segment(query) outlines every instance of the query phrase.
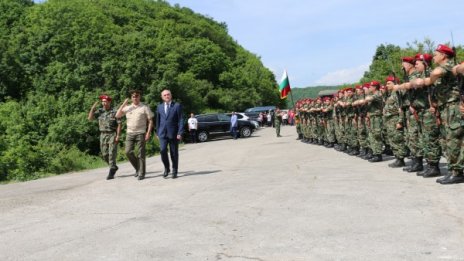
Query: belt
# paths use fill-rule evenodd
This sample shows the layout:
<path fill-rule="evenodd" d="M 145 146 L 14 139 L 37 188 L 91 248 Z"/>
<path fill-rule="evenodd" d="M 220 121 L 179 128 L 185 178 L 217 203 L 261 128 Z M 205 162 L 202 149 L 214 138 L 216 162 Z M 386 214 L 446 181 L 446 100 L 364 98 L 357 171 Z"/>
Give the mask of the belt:
<path fill-rule="evenodd" d="M 115 131 L 100 131 L 100 133 L 105 134 L 109 134 L 117 132 Z"/>

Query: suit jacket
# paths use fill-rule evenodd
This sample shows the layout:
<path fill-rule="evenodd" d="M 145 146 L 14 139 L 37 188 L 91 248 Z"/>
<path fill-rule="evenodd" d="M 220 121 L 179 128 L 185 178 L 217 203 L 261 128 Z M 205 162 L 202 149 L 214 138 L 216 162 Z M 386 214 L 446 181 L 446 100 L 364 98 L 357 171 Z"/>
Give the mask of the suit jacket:
<path fill-rule="evenodd" d="M 156 128 L 158 137 L 163 138 L 175 139 L 177 135 L 182 135 L 184 127 L 183 120 L 182 106 L 178 103 L 171 101 L 167 114 L 165 112 L 165 107 L 164 102 L 159 104 L 156 111 Z"/>

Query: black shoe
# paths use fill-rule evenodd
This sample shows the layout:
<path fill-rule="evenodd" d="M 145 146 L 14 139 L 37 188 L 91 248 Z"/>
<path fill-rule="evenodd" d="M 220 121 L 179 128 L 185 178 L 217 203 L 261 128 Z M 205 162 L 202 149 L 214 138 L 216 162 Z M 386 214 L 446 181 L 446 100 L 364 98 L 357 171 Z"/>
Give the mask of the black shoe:
<path fill-rule="evenodd" d="M 408 170 L 406 171 L 410 172 L 414 172 L 421 171 L 424 169 L 423 166 L 423 157 L 417 157 L 415 160 L 415 164 L 411 165 L 413 166 Z"/>
<path fill-rule="evenodd" d="M 358 148 L 354 148 L 350 154 L 348 155 L 355 156 L 360 154 L 360 153 Z"/>
<path fill-rule="evenodd" d="M 453 172 L 453 174 L 448 178 L 440 182 L 440 184 L 445 185 L 450 184 L 454 184 L 463 183 L 464 181 L 464 175 L 461 174 L 455 175 L 454 176 L 455 172 Z"/>
<path fill-rule="evenodd" d="M 396 158 L 395 162 L 388 164 L 389 167 L 394 168 L 399 168 L 405 166 L 404 158 Z"/>
<path fill-rule="evenodd" d="M 117 165 L 114 169 L 110 169 L 109 172 L 109 173 L 106 179 L 108 180 L 113 179 L 114 179 L 114 176 L 116 172 L 118 169 Z"/>
<path fill-rule="evenodd" d="M 438 162 L 436 163 L 429 163 L 427 169 L 423 172 L 422 176 L 425 178 L 436 177 L 441 175 L 441 172 L 439 167 L 439 163 Z"/>
<path fill-rule="evenodd" d="M 138 180 L 142 180 L 146 177 L 143 175 L 139 175 L 138 178 Z"/>
<path fill-rule="evenodd" d="M 374 155 L 371 159 L 367 160 L 372 163 L 377 162 L 381 162 L 383 159 L 381 154 L 376 154 L 378 155 Z"/>
<path fill-rule="evenodd" d="M 333 148 L 334 147 L 334 143 L 332 141 L 330 144 L 329 142 L 327 148 Z"/>
<path fill-rule="evenodd" d="M 178 172 L 177 169 L 173 169 L 172 176 L 173 179 L 176 179 L 177 177 Z"/>
<path fill-rule="evenodd" d="M 373 156 L 372 151 L 370 150 L 368 150 L 368 152 L 363 158 L 363 159 L 368 160 L 372 158 Z"/>
<path fill-rule="evenodd" d="M 166 178 L 167 178 L 170 172 L 170 170 L 169 169 L 165 169 L 164 174 L 163 172 L 163 177 Z"/>
<path fill-rule="evenodd" d="M 139 174 L 137 171 L 134 175 L 135 179 L 136 178 L 140 175 Z"/>
<path fill-rule="evenodd" d="M 403 168 L 403 171 L 409 172 L 409 171 L 416 163 L 416 159 L 414 156 L 411 160 L 411 164 L 410 165 Z"/>

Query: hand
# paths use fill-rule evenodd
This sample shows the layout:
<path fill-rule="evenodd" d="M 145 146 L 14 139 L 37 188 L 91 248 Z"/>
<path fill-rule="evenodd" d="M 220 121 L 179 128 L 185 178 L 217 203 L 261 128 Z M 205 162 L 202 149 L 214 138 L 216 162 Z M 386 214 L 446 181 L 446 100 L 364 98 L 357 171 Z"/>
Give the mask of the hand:
<path fill-rule="evenodd" d="M 119 136 L 118 135 L 115 137 L 114 144 L 118 144 L 119 140 Z"/>
<path fill-rule="evenodd" d="M 403 128 L 403 127 L 401 123 L 397 123 L 396 125 L 396 129 L 399 130 Z"/>
<path fill-rule="evenodd" d="M 180 140 L 178 141 L 182 140 L 182 136 L 181 135 L 177 135 L 177 140 Z"/>
<path fill-rule="evenodd" d="M 435 114 L 436 112 L 436 111 L 435 107 L 430 107 L 429 110 L 430 113 Z"/>
<path fill-rule="evenodd" d="M 145 141 L 148 141 L 149 140 L 151 135 L 150 132 L 147 132 L 145 136 Z"/>

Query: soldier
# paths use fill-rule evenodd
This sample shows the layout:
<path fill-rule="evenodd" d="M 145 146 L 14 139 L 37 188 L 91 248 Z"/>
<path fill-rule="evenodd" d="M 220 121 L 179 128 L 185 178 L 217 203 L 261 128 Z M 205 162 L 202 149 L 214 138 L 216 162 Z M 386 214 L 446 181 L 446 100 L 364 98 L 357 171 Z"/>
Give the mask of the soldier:
<path fill-rule="evenodd" d="M 326 116 L 325 115 L 326 127 L 326 133 L 327 143 L 326 147 L 331 148 L 335 147 L 334 146 L 335 140 L 335 126 L 333 114 L 334 110 L 333 101 L 333 96 L 329 96 L 325 97 L 325 102 L 326 106 L 323 110 Z"/>
<path fill-rule="evenodd" d="M 125 149 L 126 155 L 134 169 L 136 170 L 135 177 L 138 177 L 138 180 L 144 180 L 146 171 L 145 156 L 145 149 L 146 143 L 150 138 L 153 125 L 153 119 L 154 115 L 149 107 L 141 102 L 141 91 L 137 90 L 131 90 L 130 92 L 132 104 L 128 105 L 129 98 L 125 100 L 116 113 L 116 117 L 120 118 L 125 115 L 127 119 L 127 131 Z M 138 147 L 138 152 L 135 156 L 135 147 Z"/>
<path fill-rule="evenodd" d="M 434 53 L 433 60 L 437 67 L 431 72 L 430 76 L 423 79 L 417 79 L 412 82 L 412 87 L 417 88 L 434 85 L 437 101 L 438 110 L 442 119 L 447 119 L 442 122 L 442 128 L 446 138 L 446 145 L 448 165 L 448 174 L 442 178 L 436 179 L 439 184 L 454 184 L 464 182 L 464 177 L 463 172 L 464 164 L 463 139 L 464 129 L 461 122 L 462 115 L 460 111 L 460 91 L 456 81 L 456 77 L 453 73 L 453 68 L 455 65 L 451 58 L 455 57 L 455 52 L 447 46 L 440 43 Z"/>
<path fill-rule="evenodd" d="M 116 111 L 111 106 L 111 97 L 107 95 L 100 95 L 99 98 L 101 101 L 102 107 L 95 111 L 98 101 L 94 103 L 89 112 L 88 117 L 89 121 L 93 120 L 97 118 L 99 123 L 100 137 L 100 150 L 103 158 L 107 163 L 110 167 L 109 173 L 106 179 L 108 180 L 113 179 L 115 174 L 118 169 L 116 162 L 118 144 L 121 130 L 121 121 L 116 118 Z"/>
<path fill-rule="evenodd" d="M 424 109 L 429 107 L 427 95 L 425 90 L 410 88 L 407 92 L 406 98 L 409 100 L 409 106 L 407 115 L 408 119 L 408 143 L 412 158 L 412 165 L 405 171 L 412 172 L 423 171 L 423 149 L 420 143 L 420 137 L 422 134 L 423 125 L 422 121 Z M 415 66 L 415 57 L 403 57 L 403 67 L 408 76 L 408 80 L 411 81 L 418 78 L 422 78 L 421 73 L 416 71 Z M 412 62 L 413 66 L 410 66 Z"/>
<path fill-rule="evenodd" d="M 436 113 L 436 100 L 433 92 L 433 88 L 430 88 L 428 92 L 424 89 L 417 89 L 418 92 L 426 93 L 426 98 L 423 102 L 425 107 L 422 113 L 420 112 L 422 126 L 421 131 L 420 142 L 419 142 L 422 154 L 425 158 L 427 163 L 426 169 L 416 174 L 419 176 L 423 176 L 424 178 L 440 176 L 439 161 L 441 157 L 440 134 L 439 126 L 440 124 L 440 120 Z M 418 74 L 418 78 L 424 78 L 430 75 L 431 62 L 433 57 L 428 54 L 418 54 L 414 57 L 416 61 L 415 66 L 416 71 Z"/>
<path fill-rule="evenodd" d="M 382 105 L 383 103 L 382 96 L 379 90 L 381 84 L 377 81 L 371 81 L 369 91 L 369 96 L 359 102 L 362 104 L 367 104 L 367 115 L 369 138 L 370 142 L 369 143 L 371 147 L 373 156 L 369 160 L 369 162 L 379 162 L 383 160 L 382 155 Z"/>
<path fill-rule="evenodd" d="M 399 103 L 401 98 L 399 96 L 397 91 L 393 90 L 394 86 L 399 80 L 392 76 L 388 76 L 386 79 L 386 86 L 391 93 L 391 94 L 387 99 L 384 106 L 383 110 L 384 124 L 386 126 L 387 130 L 388 139 L 394 155 L 396 159 L 394 162 L 389 164 L 388 166 L 393 168 L 397 168 L 405 166 L 404 159 L 407 153 L 407 149 L 404 138 L 404 128 L 403 124 L 404 120 L 402 119 L 403 115 L 400 111 Z"/>
<path fill-rule="evenodd" d="M 281 137 L 280 133 L 280 129 L 282 121 L 282 116 L 281 112 L 279 108 L 276 108 L 275 115 L 274 124 L 276 131 L 276 135 L 277 137 Z"/>

